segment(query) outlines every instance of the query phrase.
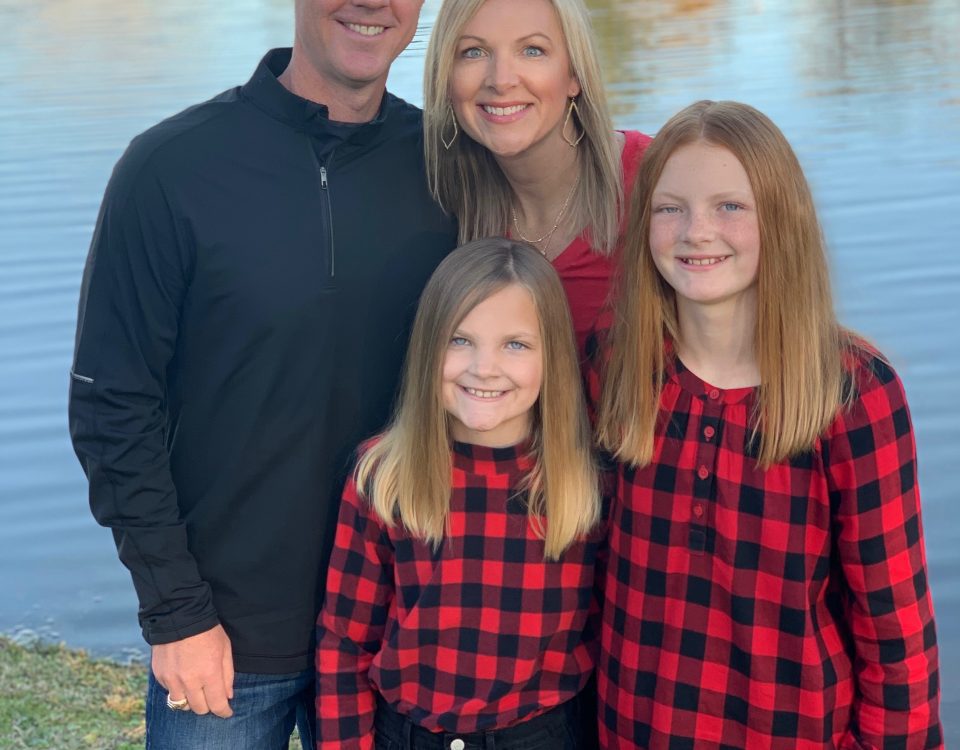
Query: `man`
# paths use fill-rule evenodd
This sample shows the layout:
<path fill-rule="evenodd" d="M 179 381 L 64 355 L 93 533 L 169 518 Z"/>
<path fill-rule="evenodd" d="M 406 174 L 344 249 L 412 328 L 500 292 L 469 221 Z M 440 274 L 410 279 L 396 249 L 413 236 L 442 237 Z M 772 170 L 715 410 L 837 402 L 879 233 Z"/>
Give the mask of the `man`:
<path fill-rule="evenodd" d="M 455 230 L 428 195 L 423 177 L 419 110 L 384 92 L 388 68 L 415 33 L 422 0 L 297 0 L 294 49 L 269 52 L 248 83 L 166 120 L 135 139 L 118 164 L 107 188 L 83 279 L 70 402 L 70 423 L 75 449 L 89 478 L 91 507 L 98 521 L 112 529 L 121 560 L 131 571 L 140 602 L 139 621 L 153 654 L 147 710 L 147 745 L 154 748 L 285 748 L 296 717 L 307 748 L 312 744 L 313 636 L 343 473 L 356 442 L 380 428 L 388 415 L 416 300 L 432 269 L 455 243 Z"/>

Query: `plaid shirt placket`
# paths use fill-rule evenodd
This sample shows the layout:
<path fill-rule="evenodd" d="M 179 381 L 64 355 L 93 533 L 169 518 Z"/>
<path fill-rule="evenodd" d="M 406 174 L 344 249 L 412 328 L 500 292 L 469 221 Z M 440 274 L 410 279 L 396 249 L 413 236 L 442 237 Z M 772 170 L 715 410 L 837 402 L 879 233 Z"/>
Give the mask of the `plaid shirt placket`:
<path fill-rule="evenodd" d="M 907 747 L 940 747 L 942 742 L 938 716 L 937 651 L 920 524 L 913 438 L 901 384 L 889 367 L 875 359 L 855 366 L 860 393 L 850 409 L 837 418 L 814 452 L 762 472 L 754 468 L 747 423 L 753 402 L 749 390 L 719 392 L 677 365 L 664 388 L 654 462 L 640 471 L 622 467 L 613 514 L 600 666 L 601 734 L 604 747 Z"/>
<path fill-rule="evenodd" d="M 543 544 L 530 526 L 524 499 L 515 490 L 530 464 L 516 449 L 492 449 L 455 444 L 449 531 L 438 551 L 408 536 L 399 523 L 388 530 L 350 483 L 344 493 L 328 581 L 327 599 L 318 622 L 318 738 L 322 748 L 372 748 L 376 692 L 395 708 L 426 729 L 463 733 L 509 726 L 575 697 L 593 669 L 595 647 L 588 621 L 590 610 L 598 611 L 593 595 L 595 561 L 604 541 L 605 527 L 568 549 L 559 562 L 543 561 Z"/>

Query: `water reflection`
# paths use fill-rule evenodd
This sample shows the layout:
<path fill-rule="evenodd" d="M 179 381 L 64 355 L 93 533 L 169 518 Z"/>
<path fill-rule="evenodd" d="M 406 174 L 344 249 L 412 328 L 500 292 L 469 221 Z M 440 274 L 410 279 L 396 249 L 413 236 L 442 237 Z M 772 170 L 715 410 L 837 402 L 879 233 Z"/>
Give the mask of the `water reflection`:
<path fill-rule="evenodd" d="M 945 713 L 949 737 L 960 739 L 958 679 L 960 675 L 960 528 L 952 514 L 955 497 L 951 475 L 958 445 L 960 406 L 953 396 L 955 372 L 960 371 L 960 273 L 955 258 L 960 226 L 960 2 L 943 0 L 590 0 L 616 123 L 652 132 L 672 113 L 696 98 L 731 98 L 750 102 L 772 115 L 794 144 L 812 183 L 832 253 L 842 319 L 872 337 L 890 356 L 906 381 L 917 430 L 932 583 L 943 645 Z M 34 0 L 0 0 L 0 352 L 0 630 L 27 628 L 114 655 L 140 648 L 131 584 L 116 560 L 109 534 L 95 525 L 86 509 L 85 486 L 65 433 L 66 390 L 80 273 L 102 190 L 113 164 L 132 136 L 160 119 L 245 80 L 266 48 L 288 44 L 292 30 L 291 0 L 245 0 L 200 5 L 182 0 Z M 419 103 L 422 57 L 438 0 L 427 0 L 418 36 L 391 73 L 390 88 Z"/>

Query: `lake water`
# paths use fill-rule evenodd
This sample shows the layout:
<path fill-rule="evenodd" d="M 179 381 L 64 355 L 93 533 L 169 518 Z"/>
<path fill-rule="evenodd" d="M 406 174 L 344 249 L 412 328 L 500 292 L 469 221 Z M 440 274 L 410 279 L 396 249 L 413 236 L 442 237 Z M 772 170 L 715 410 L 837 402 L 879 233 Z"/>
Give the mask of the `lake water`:
<path fill-rule="evenodd" d="M 918 439 L 928 556 L 941 642 L 945 723 L 948 737 L 960 742 L 960 523 L 951 510 L 960 499 L 952 472 L 960 463 L 960 398 L 953 395 L 960 360 L 960 2 L 947 0 L 596 0 L 592 2 L 616 124 L 652 133 L 676 110 L 697 98 L 747 100 L 773 117 L 793 143 L 811 180 L 831 250 L 838 303 L 843 321 L 868 335 L 889 355 L 906 382 Z M 116 159 L 132 136 L 169 114 L 246 80 L 267 47 L 288 45 L 293 31 L 291 0 L 233 0 L 227 4 L 176 0 L 0 0 L 0 631 L 51 638 L 122 659 L 142 653 L 131 583 L 115 557 L 111 536 L 88 515 L 85 482 L 68 442 L 66 399 L 80 276 L 102 191 Z M 421 32 L 392 70 L 390 89 L 419 104 L 423 52 L 437 2 L 426 1 Z"/>

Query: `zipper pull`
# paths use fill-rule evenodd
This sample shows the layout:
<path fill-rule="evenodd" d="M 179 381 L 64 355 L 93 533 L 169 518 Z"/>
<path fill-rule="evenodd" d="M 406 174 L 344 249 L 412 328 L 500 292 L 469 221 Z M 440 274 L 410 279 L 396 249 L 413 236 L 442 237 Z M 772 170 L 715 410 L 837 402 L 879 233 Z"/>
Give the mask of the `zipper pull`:
<path fill-rule="evenodd" d="M 321 165 L 320 169 L 321 187 L 325 190 L 328 188 L 327 171 L 325 167 Z"/>

